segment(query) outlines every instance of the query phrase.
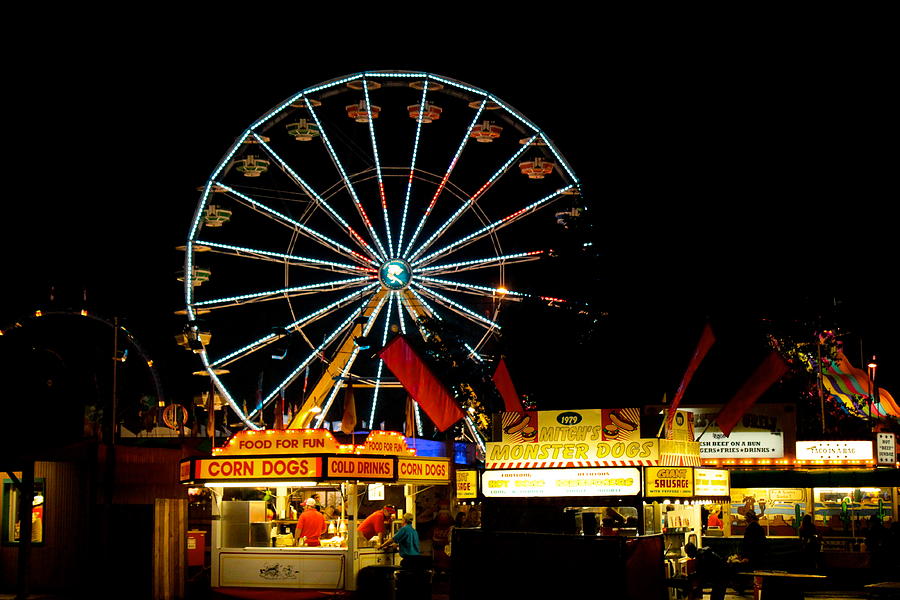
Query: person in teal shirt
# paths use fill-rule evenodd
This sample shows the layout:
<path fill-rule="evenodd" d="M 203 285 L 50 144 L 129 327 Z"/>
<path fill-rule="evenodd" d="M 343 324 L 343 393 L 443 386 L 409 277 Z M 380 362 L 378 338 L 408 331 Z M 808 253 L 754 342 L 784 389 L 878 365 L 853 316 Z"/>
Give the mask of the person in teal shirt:
<path fill-rule="evenodd" d="M 419 535 L 413 527 L 414 515 L 411 513 L 406 513 L 403 517 L 405 524 L 389 539 L 379 547 L 382 549 L 393 543 L 398 545 L 401 558 L 406 558 L 420 555 L 419 540 Z"/>

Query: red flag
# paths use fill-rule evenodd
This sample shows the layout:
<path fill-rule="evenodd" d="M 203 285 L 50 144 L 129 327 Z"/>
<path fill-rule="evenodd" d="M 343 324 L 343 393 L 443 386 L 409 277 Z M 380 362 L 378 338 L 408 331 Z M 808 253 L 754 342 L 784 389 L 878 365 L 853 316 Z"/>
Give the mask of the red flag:
<path fill-rule="evenodd" d="M 671 425 L 673 418 L 687 387 L 700 364 L 715 341 L 715 337 L 708 322 L 704 328 L 697 346 L 677 391 L 672 403 L 669 408 L 666 421 L 667 425 Z"/>
<path fill-rule="evenodd" d="M 355 430 L 357 418 L 354 389 L 353 390 L 352 381 L 348 381 L 345 391 L 344 400 L 344 409 L 341 422 L 341 431 L 346 434 L 352 434 Z"/>
<path fill-rule="evenodd" d="M 409 344 L 405 337 L 399 335 L 392 340 L 378 353 L 380 357 L 410 395 L 422 408 L 440 431 L 445 431 L 465 416 L 448 391 Z"/>
<path fill-rule="evenodd" d="M 504 402 L 504 408 L 506 412 L 525 412 L 519 396 L 516 391 L 504 359 L 502 357 L 498 363 L 494 374 L 492 378 L 494 383 Z"/>
<path fill-rule="evenodd" d="M 773 350 L 730 401 L 724 406 L 716 418 L 716 422 L 723 433 L 728 436 L 744 414 L 766 390 L 783 376 L 788 370 L 788 366 L 778 354 Z"/>

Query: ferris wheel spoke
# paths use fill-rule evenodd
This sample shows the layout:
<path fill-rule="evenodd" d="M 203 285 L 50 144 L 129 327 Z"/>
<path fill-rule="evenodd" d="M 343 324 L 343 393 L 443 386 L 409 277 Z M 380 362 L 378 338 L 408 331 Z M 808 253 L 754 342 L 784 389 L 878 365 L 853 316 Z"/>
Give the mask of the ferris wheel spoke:
<path fill-rule="evenodd" d="M 319 129 L 320 136 L 333 163 L 337 169 L 345 186 L 349 192 L 359 214 L 368 231 L 370 236 L 378 248 L 380 253 L 378 258 L 383 260 L 386 256 L 384 248 L 364 208 L 361 203 L 354 187 L 330 141 L 326 131 L 316 111 L 310 102 L 306 102 L 307 108 L 315 121 Z"/>
<path fill-rule="evenodd" d="M 331 219 L 346 231 L 350 238 L 374 260 L 377 260 L 378 256 L 376 252 L 355 229 L 331 207 L 329 203 L 316 192 L 313 187 L 292 169 L 283 158 L 268 145 L 262 137 L 254 133 L 254 136 L 259 144 L 281 167 L 284 172 L 320 207 L 328 214 Z M 367 262 L 373 261 L 366 258 Z"/>
<path fill-rule="evenodd" d="M 302 234 L 335 252 L 362 264 L 374 264 L 374 261 L 303 224 L 224 184 L 218 181 L 219 187 L 233 196 L 238 201 L 279 221 L 283 224 L 297 230 Z"/>
<path fill-rule="evenodd" d="M 534 136 L 522 144 L 521 148 L 510 157 L 477 191 L 457 209 L 457 211 L 452 215 L 424 242 L 413 252 L 409 254 L 407 260 L 413 260 L 430 246 L 469 209 L 477 202 L 480 198 L 502 175 L 506 173 L 511 165 L 522 155 L 535 139 L 538 136 Z"/>
<path fill-rule="evenodd" d="M 449 309 L 466 318 L 490 330 L 500 330 L 501 326 L 494 321 L 485 317 L 457 302 L 439 293 L 433 289 L 414 283 L 412 284 L 426 295 L 440 302 Z"/>
<path fill-rule="evenodd" d="M 358 287 L 372 280 L 372 277 L 358 277 L 348 279 L 316 283 L 267 291 L 217 298 L 194 302 L 193 308 L 201 307 L 208 309 L 226 308 L 254 302 L 285 298 L 326 291 L 345 289 L 349 287 Z"/>
<path fill-rule="evenodd" d="M 384 365 L 384 361 L 379 358 L 372 403 L 369 422 L 374 423 L 375 413 L 381 386 L 381 379 Z M 383 348 L 386 344 L 390 323 L 391 311 L 395 297 L 395 293 L 388 294 L 388 305 L 385 314 L 384 325 L 381 344 Z"/>
<path fill-rule="evenodd" d="M 362 295 L 373 290 L 379 284 L 375 283 L 351 293 L 280 328 L 283 332 L 276 333 L 272 332 L 222 357 L 211 362 L 212 367 L 224 367 L 245 357 L 281 339 L 292 332 L 312 323 L 342 308 Z"/>
<path fill-rule="evenodd" d="M 321 356 L 323 352 L 331 343 L 336 337 L 353 325 L 353 322 L 359 314 L 370 302 L 378 294 L 374 294 L 366 298 L 358 310 L 351 311 L 350 315 L 327 336 L 324 339 L 321 344 L 317 347 L 286 377 L 267 395 L 262 400 L 261 404 L 248 414 L 248 418 L 250 419 L 266 406 L 279 394 L 280 390 L 289 386 L 312 361 Z"/>
<path fill-rule="evenodd" d="M 530 294 L 512 291 L 504 288 L 499 288 L 459 282 L 436 278 L 423 276 L 418 276 L 417 281 L 423 281 L 446 290 L 467 293 L 485 297 L 500 298 L 508 297 L 519 298 L 530 297 Z"/>
<path fill-rule="evenodd" d="M 350 274 L 375 273 L 375 269 L 371 267 L 364 267 L 352 264 L 329 261 L 307 257 L 252 248 L 199 240 L 194 244 L 207 247 L 218 253 L 247 258 L 251 258 L 304 267 Z"/>
<path fill-rule="evenodd" d="M 353 292 L 327 305 L 304 316 L 285 326 L 285 329 L 296 329 L 310 324 L 341 308 L 348 303 L 354 300 L 363 294 L 374 290 L 379 284 L 373 283 L 363 288 Z"/>
<path fill-rule="evenodd" d="M 316 422 L 316 428 L 321 427 L 322 422 L 324 421 L 333 402 L 341 386 L 337 383 L 332 389 L 327 400 L 322 409 Z M 389 294 L 383 294 L 365 326 L 363 330 L 363 335 L 368 336 Z M 360 349 L 355 344 L 350 356 L 341 372 L 340 378 L 342 380 L 347 377 L 358 356 Z"/>
<path fill-rule="evenodd" d="M 402 297 L 399 292 L 393 292 L 396 297 L 397 305 L 397 312 L 400 329 L 402 334 L 405 335 L 407 333 L 403 310 Z"/>
<path fill-rule="evenodd" d="M 397 242 L 398 254 L 402 254 L 403 240 L 407 218 L 412 186 L 417 160 L 418 150 L 425 110 L 428 87 L 427 78 L 423 83 L 422 95 L 419 106 L 419 112 L 416 122 L 416 131 L 410 163 L 410 169 L 407 183 L 401 222 Z"/>
<path fill-rule="evenodd" d="M 415 274 L 428 273 L 432 275 L 454 272 L 460 272 L 501 265 L 507 265 L 538 260 L 546 252 L 542 250 L 531 251 L 499 256 L 487 257 L 452 263 L 433 265 L 414 270 Z"/>
<path fill-rule="evenodd" d="M 381 168 L 381 164 L 375 132 L 374 120 L 372 114 L 367 81 L 363 80 L 363 89 L 368 121 L 368 125 L 376 171 L 379 194 L 382 208 L 386 237 L 388 248 L 388 256 L 393 256 L 392 236 L 388 214 L 387 202 Z"/>
<path fill-rule="evenodd" d="M 478 240 L 510 224 L 535 211 L 548 205 L 576 186 L 569 185 L 554 192 L 537 201 L 532 203 L 521 209 L 487 225 L 476 231 L 411 263 L 414 268 L 427 265 L 437 258 Z"/>
<path fill-rule="evenodd" d="M 475 115 L 457 149 L 440 183 L 414 232 L 410 238 L 407 248 L 407 253 L 412 247 L 414 243 L 421 231 L 428 217 L 436 203 L 446 184 L 457 164 L 462 152 L 471 136 L 472 131 L 477 123 L 488 101 L 488 97 L 485 96 L 478 108 Z"/>

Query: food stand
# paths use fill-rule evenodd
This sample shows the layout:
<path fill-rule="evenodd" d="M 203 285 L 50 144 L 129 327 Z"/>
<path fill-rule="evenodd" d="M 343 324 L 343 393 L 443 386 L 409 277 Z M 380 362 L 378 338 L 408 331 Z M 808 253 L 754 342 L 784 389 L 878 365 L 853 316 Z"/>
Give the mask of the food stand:
<path fill-rule="evenodd" d="M 415 513 L 415 496 L 419 485 L 449 485 L 450 461 L 443 457 L 418 457 L 399 432 L 371 431 L 362 445 L 340 444 L 331 432 L 323 429 L 290 429 L 286 430 L 246 430 L 237 433 L 209 457 L 193 457 L 181 461 L 180 480 L 184 485 L 209 487 L 213 492 L 211 551 L 211 586 L 301 589 L 355 589 L 357 572 L 368 565 L 392 564 L 394 553 L 378 550 L 355 533 L 363 515 L 358 515 L 361 496 L 384 492 L 403 501 L 398 510 Z M 318 496 L 327 512 L 333 511 L 320 546 L 296 546 L 292 532 L 301 504 L 308 498 Z M 267 500 L 244 500 L 264 489 Z M 241 490 L 252 492 L 241 497 Z"/>
<path fill-rule="evenodd" d="M 865 550 L 864 541 L 870 518 L 875 515 L 888 527 L 898 519 L 898 486 L 900 475 L 895 434 L 879 432 L 869 439 L 796 440 L 796 411 L 792 404 L 759 404 L 748 410 L 729 436 L 725 436 L 713 421 L 721 407 L 711 406 L 684 408 L 694 413 L 700 445 L 702 465 L 729 470 L 731 477 L 731 498 L 715 504 L 710 509 L 722 508 L 723 540 L 706 540 L 722 555 L 737 553 L 747 522 L 744 514 L 753 509 L 767 535 L 770 560 L 780 568 L 799 561 L 800 547 L 797 530 L 804 515 L 811 515 L 821 541 L 823 567 L 843 569 L 868 566 L 870 556 Z"/>
<path fill-rule="evenodd" d="M 667 438 L 643 437 L 638 408 L 501 413 L 496 419 L 494 441 L 487 443 L 484 473 L 481 477 L 483 533 L 460 531 L 460 543 L 474 553 L 480 546 L 490 542 L 493 554 L 482 559 L 496 562 L 501 551 L 507 564 L 527 558 L 519 555 L 525 541 L 518 538 L 522 533 L 543 534 L 542 547 L 556 548 L 567 556 L 594 556 L 565 566 L 566 576 L 556 573 L 557 580 L 566 579 L 576 590 L 586 568 L 599 568 L 595 561 L 603 557 L 604 571 L 618 574 L 616 593 L 635 598 L 659 591 L 665 585 L 664 550 L 669 547 L 680 558 L 682 545 L 693 535 L 701 539 L 700 504 L 696 489 L 710 494 L 713 477 L 700 468 L 699 444 L 689 437 L 690 415 L 679 412 Z M 724 487 L 716 488 L 715 498 L 728 498 L 726 473 Z M 554 559 L 543 552 L 530 558 L 543 561 Z M 476 558 L 466 557 L 469 562 L 478 563 Z M 506 536 L 510 542 L 500 547 Z M 454 578 L 459 573 L 454 564 Z"/>

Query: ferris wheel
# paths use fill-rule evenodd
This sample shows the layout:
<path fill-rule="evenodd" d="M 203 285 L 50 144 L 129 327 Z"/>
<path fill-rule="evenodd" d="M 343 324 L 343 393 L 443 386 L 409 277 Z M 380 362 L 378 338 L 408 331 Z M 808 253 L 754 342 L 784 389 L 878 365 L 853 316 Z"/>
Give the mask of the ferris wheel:
<path fill-rule="evenodd" d="M 390 385 L 384 365 L 366 349 L 383 345 L 391 333 L 415 334 L 422 317 L 451 321 L 472 335 L 467 347 L 475 361 L 502 329 L 501 310 L 511 302 L 565 303 L 536 289 L 528 270 L 548 256 L 543 232 L 562 226 L 585 210 L 577 176 L 546 134 L 522 114 L 491 93 L 450 78 L 422 72 L 378 71 L 359 73 L 321 83 L 293 95 L 250 124 L 227 151 L 202 188 L 185 247 L 184 285 L 189 335 L 216 389 L 248 428 L 259 428 L 260 413 L 281 395 L 304 400 L 290 427 L 322 426 L 344 381 L 355 380 L 371 399 L 361 418 L 375 424 Z"/>

